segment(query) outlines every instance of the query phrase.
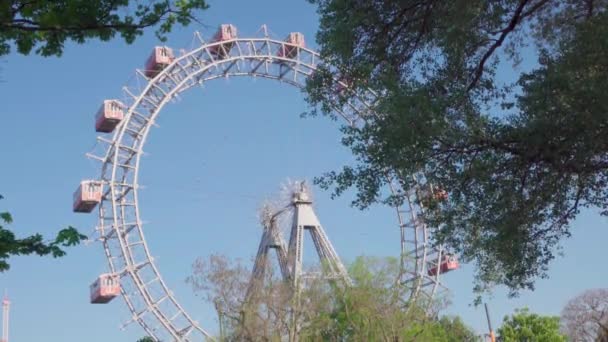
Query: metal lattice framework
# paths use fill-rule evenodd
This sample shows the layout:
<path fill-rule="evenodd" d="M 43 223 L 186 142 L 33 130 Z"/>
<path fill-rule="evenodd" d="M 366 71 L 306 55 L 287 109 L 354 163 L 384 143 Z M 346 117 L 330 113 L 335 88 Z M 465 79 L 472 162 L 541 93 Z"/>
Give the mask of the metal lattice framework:
<path fill-rule="evenodd" d="M 293 285 L 296 290 L 300 289 L 301 278 L 318 276 L 323 278 L 340 280 L 347 284 L 351 283 L 346 270 L 315 213 L 312 204 L 309 193 L 302 182 L 302 187 L 300 191 L 294 193 L 292 201 L 292 225 L 291 229 L 288 253 L 288 261 L 291 272 L 291 280 Z M 326 270 L 318 275 L 307 275 L 303 269 L 303 237 L 305 229 L 309 231 L 312 240 L 319 259 L 324 265 Z"/>
<path fill-rule="evenodd" d="M 288 264 L 288 248 L 282 233 L 278 224 L 278 220 L 281 214 L 285 213 L 285 209 L 275 212 L 268 206 L 263 208 L 261 220 L 263 231 L 257 254 L 255 260 L 249 284 L 245 298 L 249 299 L 263 282 L 270 266 L 268 257 L 271 249 L 276 251 L 277 260 L 280 270 L 282 279 L 288 282 L 291 278 L 291 270 Z"/>
<path fill-rule="evenodd" d="M 269 268 L 268 255 L 271 249 L 275 249 L 283 281 L 291 283 L 294 290 L 298 293 L 301 287 L 301 280 L 308 278 L 316 278 L 341 281 L 343 284 L 350 285 L 351 281 L 343 264 L 330 241 L 313 208 L 310 193 L 304 182 L 300 182 L 298 191 L 292 193 L 291 202 L 285 207 L 273 213 L 269 207 L 265 208 L 261 222 L 264 228 L 256 257 L 246 298 L 250 297 L 256 287 L 264 282 L 264 277 Z M 303 265 L 303 240 L 305 231 L 309 231 L 317 255 L 324 268 L 321 272 L 304 272 Z M 290 224 L 291 228 L 290 238 L 288 247 L 278 224 L 279 217 L 286 214 L 291 216 Z"/>
<path fill-rule="evenodd" d="M 125 117 L 109 139 L 99 135 L 97 149 L 87 155 L 102 162 L 100 179 L 105 188 L 99 208 L 99 222 L 97 228 L 109 264 L 110 272 L 120 276 L 122 296 L 132 314 L 131 322 L 136 322 L 153 338 L 164 341 L 203 341 L 213 337 L 183 309 L 166 283 L 154 262 L 145 239 L 139 204 L 139 178 L 140 161 L 149 132 L 160 112 L 167 103 L 179 97 L 182 92 L 211 80 L 238 76 L 257 77 L 275 80 L 302 89 L 307 79 L 322 62 L 318 53 L 309 49 L 289 45 L 297 50 L 293 57 L 279 56 L 277 52 L 289 44 L 269 37 L 239 38 L 221 42 L 208 43 L 196 32 L 197 46 L 190 51 L 185 51 L 153 78 L 147 78 L 142 71 L 138 70 L 132 84 L 123 88 L 125 96 Z M 410 300 L 417 298 L 431 299 L 441 287 L 439 273 L 429 277 L 427 270 L 438 265 L 441 258 L 442 250 L 430 247 L 428 229 L 420 219 L 422 209 L 417 203 L 415 191 L 401 189 L 398 180 L 389 179 L 391 191 L 395 194 L 407 196 L 404 205 L 396 207 L 399 228 L 401 233 L 401 256 L 404 269 L 403 283 L 410 291 Z M 336 104 L 335 112 L 344 119 L 347 125 L 357 127 L 370 115 L 375 115 L 373 108 L 374 95 L 370 91 L 353 97 L 343 105 Z M 209 50 L 215 47 L 224 50 L 223 58 L 216 58 Z"/>

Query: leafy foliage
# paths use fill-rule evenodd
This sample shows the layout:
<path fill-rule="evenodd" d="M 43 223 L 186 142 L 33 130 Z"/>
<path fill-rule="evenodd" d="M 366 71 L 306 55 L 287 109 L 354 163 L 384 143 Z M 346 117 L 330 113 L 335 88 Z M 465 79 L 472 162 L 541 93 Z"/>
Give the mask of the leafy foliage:
<path fill-rule="evenodd" d="M 502 325 L 498 330 L 498 334 L 500 341 L 507 342 L 517 342 L 521 341 L 540 342 L 554 342 L 567 341 L 566 337 L 559 332 L 559 317 L 546 316 L 542 316 L 532 313 L 527 309 L 519 309 L 510 317 L 505 317 Z"/>
<path fill-rule="evenodd" d="M 442 329 L 446 331 L 448 336 L 447 337 L 446 342 L 468 342 L 479 341 L 479 337 L 467 326 L 464 323 L 460 317 L 451 317 L 443 316 L 438 322 Z"/>
<path fill-rule="evenodd" d="M 137 342 L 154 342 L 156 341 L 152 338 L 147 336 L 145 337 L 144 337 L 138 340 Z"/>
<path fill-rule="evenodd" d="M 424 175 L 424 181 L 449 191 L 449 200 L 435 205 L 424 217 L 434 229 L 433 238 L 459 254 L 462 261 L 477 264 L 476 291 L 483 291 L 497 284 L 505 284 L 514 296 L 522 289 L 533 289 L 536 278 L 545 276 L 560 240 L 569 236 L 569 224 L 582 207 L 596 207 L 608 214 L 608 164 L 605 157 L 608 147 L 608 99 L 604 94 L 608 81 L 608 1 L 539 0 L 467 1 L 436 1 L 430 0 L 376 1 L 314 0 L 321 18 L 318 40 L 323 58 L 330 65 L 316 74 L 307 85 L 308 101 L 317 109 L 327 112 L 336 104 L 342 104 L 370 88 L 379 94 L 375 106 L 378 116 L 370 116 L 357 128 L 345 128 L 344 144 L 354 152 L 357 163 L 317 179 L 317 183 L 339 195 L 352 186 L 358 190 L 354 205 L 364 208 L 376 202 L 390 202 L 405 199 L 384 196 L 387 169 L 400 180 L 404 189 L 412 188 L 414 177 Z M 535 64 L 537 68 L 523 73 L 516 67 L 523 60 Z M 351 90 L 337 92 L 336 80 L 347 82 Z M 498 74 L 499 68 L 517 80 L 513 82 Z"/>
<path fill-rule="evenodd" d="M 477 341 L 475 335 L 458 319 L 443 318 L 439 320 L 430 319 L 414 305 L 407 310 L 402 300 L 405 288 L 395 282 L 399 269 L 399 262 L 393 258 L 384 259 L 360 257 L 348 268 L 354 286 L 346 287 L 319 279 L 308 279 L 302 289 L 299 300 L 295 300 L 290 282 L 285 282 L 273 272 L 267 273 L 263 284 L 256 284 L 254 293 L 246 298 L 249 283 L 250 273 L 241 262 L 234 262 L 223 256 L 215 255 L 207 259 L 198 259 L 193 266 L 193 275 L 186 280 L 193 286 L 194 293 L 202 293 L 207 301 L 214 305 L 224 325 L 228 340 L 276 341 L 283 340 L 294 341 L 297 336 L 300 340 L 313 341 L 438 341 L 442 342 L 461 341 Z"/>
<path fill-rule="evenodd" d="M 159 25 L 156 31 L 157 38 L 163 40 L 175 24 L 187 25 L 196 19 L 192 13 L 208 8 L 206 0 L 156 0 L 143 2 L 124 0 L 15 0 L 0 2 L 0 55 L 9 53 L 12 42 L 16 47 L 18 52 L 27 55 L 34 49 L 36 53 L 44 56 L 61 55 L 65 41 L 70 40 L 81 44 L 88 40 L 95 39 L 107 41 L 120 34 L 127 43 L 132 43 L 136 37 L 142 35 L 144 28 Z"/>
<path fill-rule="evenodd" d="M 389 341 L 400 336 L 424 334 L 429 335 L 436 335 L 435 329 L 431 329 L 426 323 L 423 314 L 414 308 L 410 311 L 405 310 L 401 298 L 405 297 L 405 288 L 394 283 L 399 271 L 399 265 L 396 259 L 392 258 L 382 259 L 358 257 L 349 268 L 349 274 L 353 282 L 353 286 L 346 288 L 332 288 L 328 296 L 336 299 L 333 306 L 325 308 L 328 318 L 321 321 L 314 320 L 308 333 L 312 335 L 322 332 L 325 339 L 330 339 L 361 341 Z"/>
<path fill-rule="evenodd" d="M 66 228 L 59 231 L 55 239 L 49 242 L 45 241 L 41 234 L 37 234 L 21 239 L 17 238 L 14 233 L 5 227 L 13 222 L 13 218 L 9 212 L 0 212 L 0 272 L 7 271 L 10 267 L 8 260 L 11 256 L 36 254 L 40 256 L 50 255 L 55 258 L 64 256 L 66 253 L 63 248 L 73 246 L 78 244 L 83 240 L 87 238 L 85 235 L 79 233 L 75 228 L 71 227 Z"/>

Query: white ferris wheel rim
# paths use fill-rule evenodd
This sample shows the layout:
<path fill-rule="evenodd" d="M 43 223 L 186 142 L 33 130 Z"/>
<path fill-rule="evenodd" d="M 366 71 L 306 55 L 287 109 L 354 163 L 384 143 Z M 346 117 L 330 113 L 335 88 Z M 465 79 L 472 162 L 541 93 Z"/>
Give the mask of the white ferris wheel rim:
<path fill-rule="evenodd" d="M 195 341 L 213 339 L 183 308 L 165 283 L 149 251 L 143 231 L 138 202 L 138 182 L 140 161 L 148 134 L 162 108 L 178 94 L 204 82 L 218 78 L 239 76 L 260 77 L 277 80 L 302 89 L 306 79 L 322 62 L 318 53 L 310 49 L 298 47 L 296 57 L 279 57 L 276 52 L 288 43 L 267 37 L 241 38 L 208 44 L 196 33 L 201 45 L 177 58 L 153 78 L 148 78 L 138 70 L 139 77 L 147 83 L 140 94 L 125 86 L 124 91 L 130 101 L 124 119 L 117 128 L 111 140 L 99 137 L 99 141 L 106 143 L 107 148 L 103 157 L 91 156 L 102 162 L 100 180 L 108 185 L 99 207 L 99 222 L 98 229 L 111 272 L 120 275 L 121 282 L 132 286 L 122 286 L 122 296 L 132 314 L 131 322 L 137 322 L 152 338 L 168 338 L 179 341 Z M 443 248 L 430 247 L 427 227 L 417 217 L 416 200 L 406 196 L 407 200 L 403 207 L 395 206 L 401 236 L 400 243 L 402 266 L 405 258 L 413 259 L 414 269 L 405 271 L 403 282 L 410 289 L 409 301 L 419 297 L 428 299 L 429 305 L 439 288 L 444 288 L 440 281 L 440 271 L 431 277 L 427 273 L 428 265 L 439 265 Z M 356 96 L 341 108 L 334 108 L 336 113 L 345 119 L 348 125 L 354 126 L 366 115 L 374 115 L 373 106 L 366 101 L 370 94 L 366 97 Z M 216 61 L 208 49 L 212 47 L 223 49 L 225 44 L 233 45 L 225 57 Z M 393 178 L 388 178 L 390 191 L 394 194 L 399 193 L 399 182 Z M 409 230 L 413 236 L 407 239 Z"/>

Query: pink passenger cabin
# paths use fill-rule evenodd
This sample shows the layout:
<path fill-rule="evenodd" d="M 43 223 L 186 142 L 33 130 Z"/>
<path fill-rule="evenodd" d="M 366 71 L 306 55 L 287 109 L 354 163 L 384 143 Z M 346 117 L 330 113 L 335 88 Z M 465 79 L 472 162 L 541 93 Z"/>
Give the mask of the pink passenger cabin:
<path fill-rule="evenodd" d="M 444 255 L 439 265 L 439 267 L 435 266 L 429 269 L 428 271 L 428 275 L 431 276 L 436 276 L 439 270 L 439 274 L 442 274 L 459 268 L 459 263 L 455 256 L 451 255 Z"/>
<path fill-rule="evenodd" d="M 231 24 L 222 24 L 212 39 L 211 43 L 222 42 L 238 38 L 237 37 L 237 30 L 235 26 Z M 229 42 L 231 43 L 218 44 L 208 48 L 209 52 L 216 58 L 223 59 L 227 57 L 234 44 L 233 42 Z"/>
<path fill-rule="evenodd" d="M 304 48 L 305 44 L 304 35 L 299 32 L 291 32 L 285 40 L 285 44 L 282 45 L 278 52 L 279 57 L 291 58 L 295 58 L 298 53 L 298 48 Z"/>
<path fill-rule="evenodd" d="M 148 77 L 154 77 L 167 66 L 172 63 L 174 59 L 174 55 L 172 49 L 162 46 L 156 46 L 147 61 L 145 67 L 145 75 Z"/>
<path fill-rule="evenodd" d="M 101 274 L 90 286 L 90 302 L 93 304 L 104 304 L 109 302 L 120 294 L 121 290 L 120 284 L 118 276 L 110 274 Z"/>
<path fill-rule="evenodd" d="M 447 191 L 441 188 L 435 187 L 437 188 L 432 189 L 432 194 L 434 199 L 438 201 L 444 201 L 448 199 L 448 195 Z"/>
<path fill-rule="evenodd" d="M 123 110 L 124 106 L 122 103 L 117 100 L 104 100 L 103 104 L 98 111 L 96 115 L 96 120 L 95 127 L 97 132 L 109 133 L 113 131 L 123 118 L 124 114 Z"/>
<path fill-rule="evenodd" d="M 424 186 L 420 193 L 419 192 L 421 203 L 425 206 L 436 206 L 437 202 L 442 202 L 448 200 L 448 195 L 447 191 L 441 188 L 436 186 L 431 185 L 429 186 Z"/>
<path fill-rule="evenodd" d="M 86 181 L 82 181 L 78 189 L 74 192 L 73 199 L 73 211 L 76 212 L 89 213 L 94 209 L 97 204 L 101 202 L 103 187 L 101 182 L 89 180 L 84 180 Z"/>

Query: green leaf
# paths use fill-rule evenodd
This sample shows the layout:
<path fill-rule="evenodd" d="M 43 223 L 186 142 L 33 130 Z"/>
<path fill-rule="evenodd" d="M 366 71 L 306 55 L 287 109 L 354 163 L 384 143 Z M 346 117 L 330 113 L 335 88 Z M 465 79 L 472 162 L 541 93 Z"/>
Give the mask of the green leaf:
<path fill-rule="evenodd" d="M 143 34 L 145 28 L 155 27 L 157 35 L 163 40 L 176 24 L 186 26 L 193 20 L 197 21 L 196 16 L 209 7 L 205 0 L 175 1 L 155 0 L 147 1 L 145 5 L 136 1 L 120 0 L 101 0 L 91 1 L 73 0 L 35 1 L 15 0 L 11 8 L 14 12 L 3 21 L 3 28 L 0 32 L 0 55 L 9 54 L 11 46 L 16 46 L 18 52 L 28 56 L 32 51 L 43 56 L 61 56 L 65 43 L 70 41 L 80 44 L 93 40 L 107 41 L 119 34 L 129 44 Z"/>
<path fill-rule="evenodd" d="M 0 218 L 7 224 L 9 224 L 13 222 L 13 220 L 11 214 L 8 212 L 3 212 L 1 213 L 0 214 Z"/>
<path fill-rule="evenodd" d="M 331 111 L 369 96 L 368 89 L 375 92 L 372 111 L 359 126 L 344 129 L 343 144 L 352 150 L 354 162 L 314 180 L 323 188 L 332 190 L 333 197 L 354 192 L 353 206 L 364 209 L 376 203 L 395 205 L 408 202 L 410 190 L 423 191 L 433 186 L 445 189 L 449 194 L 448 200 L 439 202 L 418 197 L 413 203 L 425 205 L 424 216 L 433 244 L 443 244 L 450 253 L 458 254 L 461 262 L 475 265 L 474 290 L 482 293 L 504 284 L 513 296 L 523 289 L 533 289 L 536 279 L 546 277 L 551 263 L 560 250 L 561 241 L 570 236 L 570 224 L 584 207 L 593 207 L 608 215 L 608 97 L 604 95 L 608 86 L 608 3 L 559 0 L 548 2 L 506 0 L 488 5 L 488 1 L 370 1 L 314 0 L 321 18 L 317 39 L 326 65 L 307 81 L 306 92 L 312 115 L 318 110 L 332 117 Z M 396 177 L 402 189 L 396 196 L 387 192 L 387 173 Z M 349 89 L 338 91 L 335 79 L 348 83 Z M 522 61 L 527 68 L 512 67 Z"/>

